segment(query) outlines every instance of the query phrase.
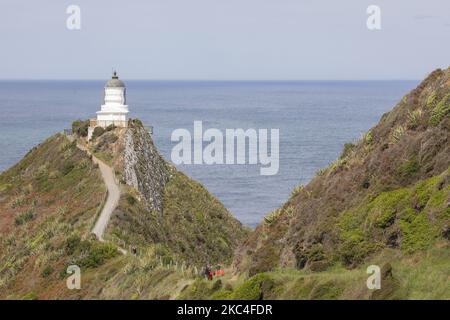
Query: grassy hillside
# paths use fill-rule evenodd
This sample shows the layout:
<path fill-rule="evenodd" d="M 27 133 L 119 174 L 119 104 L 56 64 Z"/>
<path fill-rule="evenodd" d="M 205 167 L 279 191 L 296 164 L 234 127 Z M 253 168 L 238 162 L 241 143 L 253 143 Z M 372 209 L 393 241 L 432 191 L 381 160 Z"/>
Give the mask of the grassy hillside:
<path fill-rule="evenodd" d="M 186 299 L 248 299 L 252 300 L 269 299 L 285 299 L 289 300 L 304 299 L 449 299 L 450 285 L 448 281 L 450 252 L 446 243 L 441 243 L 433 248 L 408 255 L 404 255 L 397 250 L 389 249 L 371 258 L 360 268 L 350 270 L 338 264 L 325 271 L 315 272 L 307 269 L 281 268 L 271 271 L 257 274 L 249 278 L 244 273 L 238 276 L 228 275 L 221 279 L 212 282 L 202 279 L 198 279 L 191 285 L 181 292 L 179 298 Z M 380 265 L 382 270 L 381 290 L 369 290 L 366 286 L 367 275 L 365 267 L 372 264 Z"/>
<path fill-rule="evenodd" d="M 233 263 L 239 272 L 248 272 L 250 276 L 282 268 L 288 268 L 321 274 L 340 267 L 359 270 L 376 257 L 392 250 L 408 261 L 408 255 L 428 256 L 422 253 L 437 247 L 442 251 L 440 264 L 450 267 L 449 255 L 450 215 L 450 69 L 434 71 L 415 89 L 403 98 L 393 110 L 383 115 L 378 125 L 371 129 L 358 142 L 346 144 L 340 157 L 328 167 L 319 171 L 316 176 L 308 185 L 295 188 L 289 200 L 279 209 L 269 214 L 239 249 Z M 430 279 L 436 286 L 449 275 L 440 270 L 434 279 L 430 272 Z M 402 262 L 394 266 L 394 274 L 402 272 Z M 387 257 L 381 263 L 391 262 Z M 449 298 L 448 293 L 439 298 Z"/>
<path fill-rule="evenodd" d="M 162 210 L 149 210 L 147 199 L 138 187 L 127 185 L 124 179 L 124 146 L 120 144 L 127 130 L 112 128 L 98 134 L 94 142 L 87 147 L 115 167 L 117 176 L 121 180 L 122 197 L 110 223 L 106 237 L 108 243 L 101 243 L 90 233 L 105 200 L 106 190 L 99 171 L 87 154 L 76 147 L 76 142 L 71 142 L 63 135 L 56 135 L 34 148 L 16 165 L 0 175 L 0 298 L 17 299 L 81 299 L 113 298 L 136 299 L 174 299 L 182 289 L 196 279 L 203 263 L 229 263 L 238 240 L 246 234 L 241 224 L 231 216 L 224 206 L 202 186 L 178 171 L 160 157 L 148 134 L 139 122 L 135 122 L 138 129 L 132 126 L 129 130 L 136 130 L 145 141 L 135 150 L 141 158 L 138 181 L 147 184 L 143 191 L 161 192 Z M 66 286 L 67 266 L 77 264 L 82 272 L 82 290 L 68 290 Z M 137 254 L 120 255 L 116 244 L 128 249 L 132 246 L 137 247 Z M 162 174 L 168 174 L 164 185 L 155 179 L 164 178 Z M 147 193 L 150 198 L 156 193 Z"/>
<path fill-rule="evenodd" d="M 90 231 L 105 197 L 106 193 L 99 171 L 92 163 L 88 156 L 62 135 L 57 135 L 50 138 L 29 152 L 22 161 L 0 175 L 0 298 L 40 297 L 41 298 L 58 296 L 58 290 L 65 285 L 66 267 L 72 263 L 88 268 L 95 268 L 117 254 L 114 247 L 98 243 L 91 238 Z"/>

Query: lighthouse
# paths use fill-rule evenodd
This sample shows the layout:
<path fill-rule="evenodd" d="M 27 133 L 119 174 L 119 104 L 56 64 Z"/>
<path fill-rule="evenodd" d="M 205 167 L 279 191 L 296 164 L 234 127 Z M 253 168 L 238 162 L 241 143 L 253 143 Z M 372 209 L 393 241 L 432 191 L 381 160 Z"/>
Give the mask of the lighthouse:
<path fill-rule="evenodd" d="M 100 111 L 97 111 L 97 115 L 96 119 L 91 119 L 88 134 L 88 138 L 89 140 L 95 127 L 101 127 L 105 128 L 111 125 L 118 127 L 127 127 L 127 115 L 129 112 L 128 106 L 126 103 L 126 88 L 124 82 L 118 78 L 117 71 L 114 71 L 111 79 L 106 82 L 104 89 L 104 96 Z"/>
<path fill-rule="evenodd" d="M 101 110 L 97 112 L 97 126 L 106 127 L 110 125 L 114 125 L 118 127 L 126 127 L 127 123 L 128 105 L 126 105 L 126 88 L 124 82 L 120 80 L 115 70 L 111 79 L 106 82 L 104 89 L 104 100 L 101 106 Z"/>

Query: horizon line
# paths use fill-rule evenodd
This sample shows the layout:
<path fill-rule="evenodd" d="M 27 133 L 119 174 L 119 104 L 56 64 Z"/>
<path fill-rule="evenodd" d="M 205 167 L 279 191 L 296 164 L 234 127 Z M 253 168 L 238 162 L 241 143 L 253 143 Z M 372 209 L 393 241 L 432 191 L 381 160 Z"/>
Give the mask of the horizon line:
<path fill-rule="evenodd" d="M 284 82 L 315 81 L 319 82 L 334 81 L 378 81 L 421 81 L 421 79 L 401 78 L 387 78 L 365 79 L 162 79 L 140 78 L 121 78 L 122 80 L 127 81 L 159 81 L 176 82 L 174 81 L 183 82 L 181 81 L 190 82 Z M 75 78 L 71 79 L 63 78 L 0 78 L 0 81 L 105 81 L 110 78 Z"/>

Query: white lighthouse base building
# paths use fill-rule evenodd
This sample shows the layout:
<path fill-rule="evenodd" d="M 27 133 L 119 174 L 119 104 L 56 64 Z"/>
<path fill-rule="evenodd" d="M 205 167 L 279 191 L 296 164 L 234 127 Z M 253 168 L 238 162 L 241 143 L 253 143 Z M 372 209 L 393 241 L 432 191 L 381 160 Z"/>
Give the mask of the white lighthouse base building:
<path fill-rule="evenodd" d="M 127 127 L 128 120 L 127 116 L 129 112 L 128 105 L 126 105 L 126 88 L 124 83 L 118 77 L 116 72 L 114 72 L 112 78 L 105 84 L 104 97 L 104 101 L 101 106 L 101 110 L 97 112 L 97 119 L 90 119 L 90 125 L 88 129 L 88 140 L 90 140 L 95 127 L 100 127 L 105 128 L 111 125 L 118 127 Z"/>

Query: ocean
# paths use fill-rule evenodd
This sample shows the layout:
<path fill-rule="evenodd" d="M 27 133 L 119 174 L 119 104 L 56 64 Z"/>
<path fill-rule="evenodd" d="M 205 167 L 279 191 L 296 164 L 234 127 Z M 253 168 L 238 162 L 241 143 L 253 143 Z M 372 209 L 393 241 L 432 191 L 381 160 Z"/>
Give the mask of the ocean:
<path fill-rule="evenodd" d="M 245 225 L 255 227 L 265 215 L 288 199 L 291 191 L 296 185 L 308 183 L 318 169 L 325 167 L 339 156 L 344 143 L 357 141 L 364 132 L 377 123 L 382 114 L 390 110 L 406 93 L 417 85 L 419 81 L 142 81 L 125 79 L 130 117 L 141 119 L 145 125 L 153 126 L 153 140 L 165 158 L 170 160 L 171 151 L 176 143 L 170 141 L 172 131 L 179 128 L 186 128 L 192 133 L 194 120 L 202 120 L 204 129 L 217 128 L 223 132 L 227 129 L 280 129 L 280 165 L 278 174 L 271 176 L 260 176 L 260 165 L 180 165 L 178 168 L 207 187 Z M 102 101 L 104 81 L 0 81 L 0 172 L 18 162 L 33 147 L 51 135 L 70 127 L 73 120 L 93 118 Z"/>

